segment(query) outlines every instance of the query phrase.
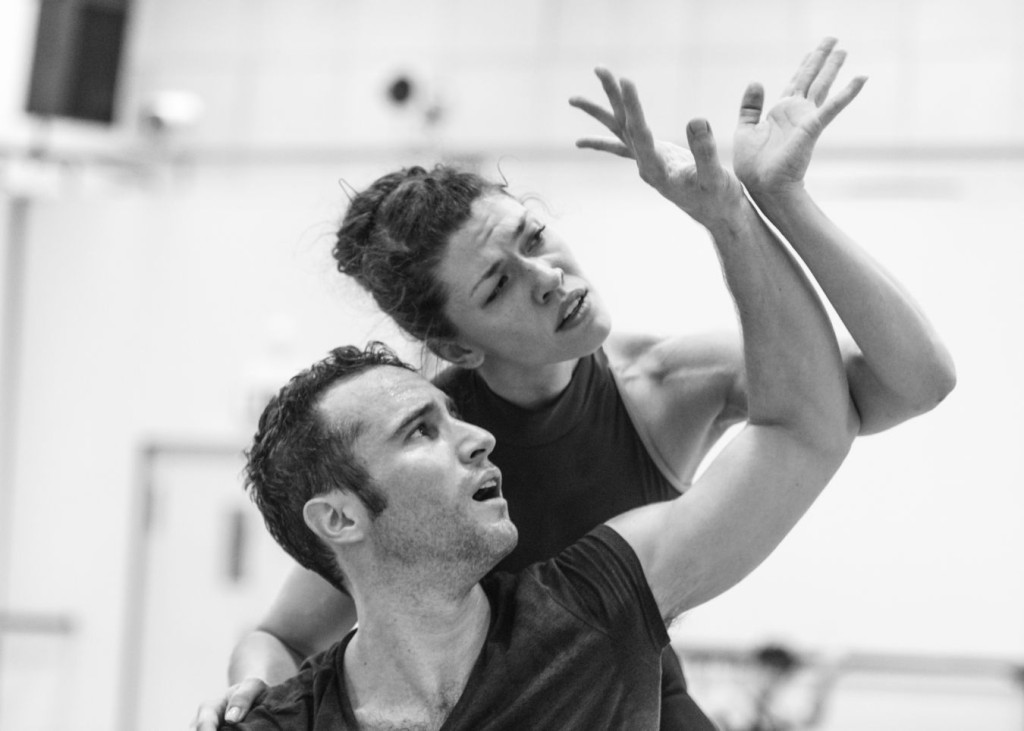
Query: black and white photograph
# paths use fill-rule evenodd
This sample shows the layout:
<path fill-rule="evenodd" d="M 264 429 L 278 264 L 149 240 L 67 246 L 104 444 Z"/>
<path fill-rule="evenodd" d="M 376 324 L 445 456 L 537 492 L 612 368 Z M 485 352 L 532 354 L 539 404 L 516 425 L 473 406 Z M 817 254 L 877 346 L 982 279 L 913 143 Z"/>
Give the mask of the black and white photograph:
<path fill-rule="evenodd" d="M 1024 422 L 1024 244 L 1024 3 L 1005 0 L 7 0 L 0 7 L 0 731 L 1016 731 L 1024 727 Z"/>

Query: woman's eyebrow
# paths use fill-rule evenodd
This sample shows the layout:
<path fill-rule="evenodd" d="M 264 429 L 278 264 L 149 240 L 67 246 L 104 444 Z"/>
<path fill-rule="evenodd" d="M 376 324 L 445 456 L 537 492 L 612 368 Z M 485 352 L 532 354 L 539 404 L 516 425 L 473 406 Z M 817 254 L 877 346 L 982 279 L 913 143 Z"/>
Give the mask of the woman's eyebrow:
<path fill-rule="evenodd" d="M 513 233 L 512 237 L 514 240 L 519 238 L 525 230 L 529 216 L 528 217 L 528 212 L 524 210 L 524 211 L 520 218 L 517 226 Z"/>
<path fill-rule="evenodd" d="M 494 261 L 487 269 L 472 289 L 469 296 L 472 297 L 477 289 L 488 279 L 495 274 L 501 263 L 500 261 Z"/>
<path fill-rule="evenodd" d="M 493 275 L 501 265 L 501 261 L 494 261 L 487 269 L 470 291 L 470 297 L 472 297 L 481 284 Z M 526 228 L 529 218 L 529 213 L 524 210 L 518 221 L 517 225 L 513 232 L 511 237 L 513 241 L 521 237 Z"/>

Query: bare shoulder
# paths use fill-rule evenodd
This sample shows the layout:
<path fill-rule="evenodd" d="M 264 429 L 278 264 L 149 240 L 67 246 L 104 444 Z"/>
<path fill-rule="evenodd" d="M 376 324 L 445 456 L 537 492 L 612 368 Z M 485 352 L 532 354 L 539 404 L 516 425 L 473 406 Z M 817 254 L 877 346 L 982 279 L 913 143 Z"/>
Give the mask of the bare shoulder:
<path fill-rule="evenodd" d="M 715 373 L 724 378 L 742 377 L 743 368 L 742 340 L 736 331 L 716 331 L 683 335 L 663 336 L 631 333 L 613 334 L 606 343 L 605 350 L 612 366 L 621 380 L 642 379 L 664 384 L 677 378 L 699 375 L 705 377 Z"/>
<path fill-rule="evenodd" d="M 656 463 L 677 487 L 689 484 L 704 457 L 728 428 L 746 417 L 746 388 L 741 342 L 737 334 L 726 332 L 667 337 L 631 334 L 616 335 L 606 343 L 605 349 L 621 393 L 638 432 Z"/>

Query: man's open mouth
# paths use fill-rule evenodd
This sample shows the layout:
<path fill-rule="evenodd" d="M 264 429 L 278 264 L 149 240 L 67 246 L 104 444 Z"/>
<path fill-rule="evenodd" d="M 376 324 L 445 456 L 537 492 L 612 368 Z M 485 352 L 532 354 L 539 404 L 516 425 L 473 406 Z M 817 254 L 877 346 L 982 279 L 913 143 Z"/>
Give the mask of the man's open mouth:
<path fill-rule="evenodd" d="M 478 501 L 486 501 L 494 498 L 501 497 L 500 483 L 496 478 L 492 478 L 482 487 L 473 494 L 473 500 Z"/>

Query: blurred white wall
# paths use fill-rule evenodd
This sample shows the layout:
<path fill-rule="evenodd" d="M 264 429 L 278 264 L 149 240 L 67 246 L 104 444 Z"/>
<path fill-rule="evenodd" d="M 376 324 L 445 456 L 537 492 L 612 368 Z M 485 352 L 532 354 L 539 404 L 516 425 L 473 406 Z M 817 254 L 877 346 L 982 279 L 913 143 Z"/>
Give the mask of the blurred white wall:
<path fill-rule="evenodd" d="M 862 441 L 828 492 L 777 553 L 745 584 L 687 618 L 680 631 L 696 641 L 754 642 L 773 636 L 805 646 L 1023 656 L 1024 644 L 1020 481 L 1014 456 L 1024 434 L 1014 411 L 1021 405 L 1021 271 L 1019 202 L 1024 191 L 1024 6 L 1015 0 L 826 2 L 795 0 L 703 2 L 377 2 L 346 0 L 139 0 L 134 7 L 119 123 L 111 128 L 57 121 L 44 131 L 52 153 L 73 161 L 55 181 L 48 171 L 25 171 L 16 151 L 43 133 L 20 111 L 28 72 L 35 2 L 11 0 L 0 7 L 0 143 L 7 200 L 20 193 L 29 200 L 25 314 L 12 497 L 6 608 L 71 615 L 78 630 L 62 656 L 61 717 L 36 717 L 37 728 L 115 729 L 132 517 L 137 446 L 152 438 L 243 439 L 253 430 L 245 395 L 268 364 L 304 365 L 337 343 L 377 337 L 403 343 L 362 298 L 334 275 L 329 256 L 332 228 L 345 207 L 339 177 L 358 187 L 396 166 L 453 155 L 506 174 L 516 192 L 540 192 L 609 301 L 619 327 L 669 332 L 732 326 L 732 311 L 706 237 L 642 184 L 627 163 L 573 150 L 572 141 L 597 129 L 564 101 L 572 94 L 600 95 L 590 68 L 601 62 L 637 80 L 655 133 L 678 141 L 689 116 L 707 116 L 726 147 L 740 93 L 750 79 L 762 80 L 774 98 L 804 52 L 824 34 L 837 34 L 850 52 L 849 71 L 871 75 L 864 92 L 826 133 L 809 184 L 824 206 L 908 286 L 948 340 L 960 369 L 959 389 L 937 411 L 900 429 Z M 194 91 L 206 105 L 198 125 L 154 146 L 135 124 L 143 100 L 159 90 Z M 395 107 L 384 95 L 386 84 L 403 72 L 424 92 L 425 106 Z M 0 730 L 30 728 L 10 720 L 9 673 L 0 676 Z M 207 561 L 182 545 L 182 562 Z M 430 104 L 441 109 L 436 124 L 425 121 Z"/>
<path fill-rule="evenodd" d="M 428 2 L 300 0 L 295 2 L 140 1 L 129 99 L 158 88 L 187 88 L 203 95 L 210 113 L 196 142 L 218 150 L 346 151 L 393 148 L 419 131 L 407 115 L 395 115 L 381 91 L 395 73 L 407 73 L 445 109 L 437 139 L 455 148 L 511 150 L 520 147 L 566 150 L 568 142 L 589 128 L 564 103 L 571 94 L 600 92 L 589 70 L 599 62 L 634 78 L 649 101 L 650 111 L 680 134 L 687 117 L 700 114 L 728 130 L 745 83 L 757 78 L 777 90 L 812 43 L 826 33 L 838 35 L 852 51 L 857 70 L 870 75 L 871 104 L 863 104 L 856 124 L 840 125 L 831 135 L 834 148 L 872 144 L 930 148 L 1014 144 L 1024 141 L 1024 53 L 1018 40 L 1024 21 L 1024 6 L 1014 0 L 870 0 L 859 2 L 808 0 L 728 0 L 717 2 L 641 0 L 627 4 L 605 0 L 528 0 L 512 3 L 453 0 Z"/>

